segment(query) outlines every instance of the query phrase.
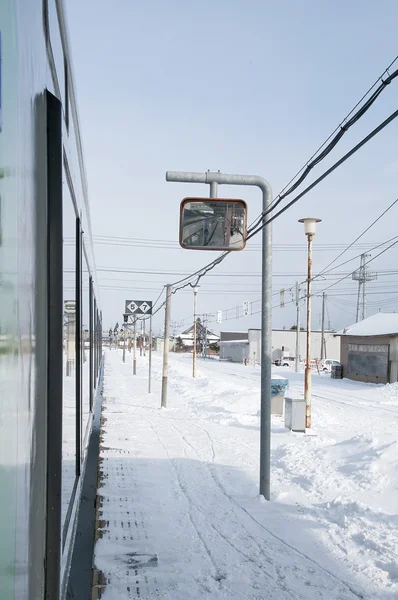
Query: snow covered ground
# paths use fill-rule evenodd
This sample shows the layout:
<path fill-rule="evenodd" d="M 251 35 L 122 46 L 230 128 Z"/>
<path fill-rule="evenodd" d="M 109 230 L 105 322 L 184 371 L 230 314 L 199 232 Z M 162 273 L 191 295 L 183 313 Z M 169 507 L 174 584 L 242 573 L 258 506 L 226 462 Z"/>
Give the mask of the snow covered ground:
<path fill-rule="evenodd" d="M 154 352 L 152 394 L 147 393 L 147 358 L 138 357 L 137 377 L 132 377 L 131 354 L 123 365 L 121 351 L 106 352 L 105 367 L 101 461 L 102 477 L 102 536 L 95 547 L 95 564 L 108 580 L 103 600 L 131 598 L 160 598 L 171 600 L 207 598 L 245 600 L 353 600 L 357 598 L 384 600 L 398 599 L 398 461 L 397 448 L 398 384 L 383 386 L 331 379 L 329 375 L 313 375 L 313 430 L 317 435 L 294 434 L 284 428 L 282 418 L 272 417 L 272 502 L 265 502 L 258 494 L 260 369 L 242 365 L 198 360 L 197 379 L 191 379 L 191 356 L 170 354 L 168 408 L 160 410 L 161 355 Z M 283 367 L 274 371 L 289 378 L 291 395 L 302 394 L 303 376 Z"/>

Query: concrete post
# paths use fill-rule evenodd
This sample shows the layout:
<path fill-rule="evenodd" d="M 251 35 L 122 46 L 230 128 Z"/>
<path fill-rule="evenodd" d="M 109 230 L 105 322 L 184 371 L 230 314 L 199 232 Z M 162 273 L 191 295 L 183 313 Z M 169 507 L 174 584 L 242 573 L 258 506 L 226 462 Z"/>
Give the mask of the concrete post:
<path fill-rule="evenodd" d="M 167 407 L 167 396 L 168 374 L 168 361 L 169 349 L 170 327 L 171 305 L 171 301 L 172 289 L 171 285 L 166 285 L 166 296 L 165 317 L 164 338 L 163 361 L 162 384 L 161 403 L 161 407 Z"/>

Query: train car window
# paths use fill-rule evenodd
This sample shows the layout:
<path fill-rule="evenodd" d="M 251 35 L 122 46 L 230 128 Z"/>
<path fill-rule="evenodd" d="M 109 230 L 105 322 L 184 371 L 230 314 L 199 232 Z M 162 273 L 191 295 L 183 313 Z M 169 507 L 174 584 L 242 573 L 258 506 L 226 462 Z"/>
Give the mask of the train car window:
<path fill-rule="evenodd" d="M 76 212 L 68 184 L 65 180 L 63 188 L 63 285 L 64 319 L 63 362 L 63 412 L 62 425 L 63 429 L 62 440 L 62 525 L 64 526 L 70 503 L 73 495 L 76 477 L 76 445 L 77 441 L 76 420 L 76 380 L 78 367 L 76 363 L 77 351 L 76 345 L 77 337 L 77 303 L 76 276 L 76 250 L 77 246 L 76 231 Z"/>
<path fill-rule="evenodd" d="M 91 346 L 90 323 L 90 294 L 91 290 L 90 281 L 90 277 L 87 259 L 85 252 L 83 250 L 82 267 L 82 309 L 81 332 L 82 375 L 82 419 L 83 447 L 86 433 L 90 410 L 90 360 Z"/>

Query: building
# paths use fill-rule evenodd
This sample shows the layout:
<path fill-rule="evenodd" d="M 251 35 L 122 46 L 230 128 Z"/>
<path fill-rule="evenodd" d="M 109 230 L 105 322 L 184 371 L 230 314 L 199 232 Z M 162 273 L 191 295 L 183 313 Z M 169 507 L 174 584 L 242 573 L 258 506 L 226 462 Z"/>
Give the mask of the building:
<path fill-rule="evenodd" d="M 358 381 L 377 383 L 390 383 L 398 381 L 398 313 L 378 313 L 337 333 L 339 337 L 341 346 L 340 361 L 343 366 L 343 376 Z"/>
<path fill-rule="evenodd" d="M 208 351 L 212 349 L 218 353 L 218 348 L 220 340 L 220 336 L 219 336 L 203 326 L 199 321 L 196 328 L 196 335 L 198 347 L 202 348 L 204 340 L 206 340 L 206 347 Z M 174 336 L 174 351 L 189 352 L 193 350 L 194 330 L 194 324 L 187 329 L 180 333 Z"/>
<path fill-rule="evenodd" d="M 261 329 L 250 329 L 246 332 L 220 332 L 220 359 L 227 360 L 234 362 L 244 362 L 245 359 L 255 363 L 260 362 L 261 344 Z M 294 356 L 296 344 L 296 331 L 276 329 L 272 331 L 272 359 L 274 360 L 283 356 Z M 324 332 L 325 346 L 324 358 L 340 359 L 340 341 L 335 332 L 328 331 Z M 321 359 L 321 339 L 322 335 L 320 331 L 311 331 L 311 359 Z M 306 350 L 306 331 L 300 331 L 300 350 L 301 358 L 304 358 Z"/>

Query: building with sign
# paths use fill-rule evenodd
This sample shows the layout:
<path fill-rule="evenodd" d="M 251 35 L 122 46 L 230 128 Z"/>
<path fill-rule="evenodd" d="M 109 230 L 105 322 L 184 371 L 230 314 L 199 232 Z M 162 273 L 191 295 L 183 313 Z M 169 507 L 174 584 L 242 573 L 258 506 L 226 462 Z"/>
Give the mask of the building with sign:
<path fill-rule="evenodd" d="M 398 381 L 398 313 L 378 313 L 337 333 L 340 338 L 341 350 L 341 357 L 340 361 L 343 366 L 343 376 L 358 381 L 377 383 L 392 383 Z"/>

